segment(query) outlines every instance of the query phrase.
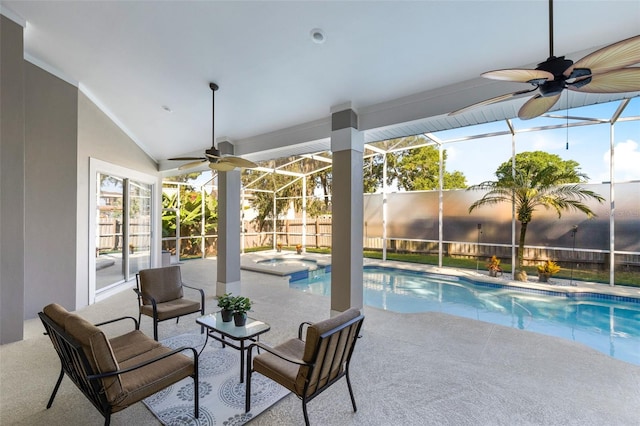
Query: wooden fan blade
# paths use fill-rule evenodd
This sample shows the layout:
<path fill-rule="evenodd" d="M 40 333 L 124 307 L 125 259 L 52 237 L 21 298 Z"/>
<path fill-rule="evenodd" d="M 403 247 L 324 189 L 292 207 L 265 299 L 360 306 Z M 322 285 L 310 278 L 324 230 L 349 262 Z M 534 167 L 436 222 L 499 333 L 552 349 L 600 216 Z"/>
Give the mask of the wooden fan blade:
<path fill-rule="evenodd" d="M 536 95 L 526 102 L 520 109 L 518 113 L 518 117 L 523 120 L 531 119 L 537 117 L 541 115 L 550 109 L 560 98 L 560 94 L 552 96 L 544 97 L 540 95 Z"/>
<path fill-rule="evenodd" d="M 640 63 L 640 34 L 613 44 L 600 49 L 584 57 L 576 62 L 563 73 L 566 77 L 570 76 L 574 68 L 587 68 L 591 70 L 592 74 L 598 74 Z"/>
<path fill-rule="evenodd" d="M 229 157 L 224 157 L 223 156 L 222 161 L 227 162 L 234 165 L 234 166 L 244 168 L 255 168 L 259 166 L 255 163 L 249 160 L 240 157 L 228 156 Z"/>
<path fill-rule="evenodd" d="M 519 91 L 502 95 L 479 102 L 449 113 L 448 116 L 459 114 L 478 107 L 495 103 L 503 101 L 525 94 L 530 93 L 538 89 L 534 88 L 532 89 Z"/>
<path fill-rule="evenodd" d="M 526 83 L 532 80 L 543 80 L 550 81 L 554 80 L 554 75 L 548 71 L 529 69 L 504 69 L 502 70 L 497 70 L 486 72 L 480 75 L 483 77 L 496 80 L 518 82 Z"/>
<path fill-rule="evenodd" d="M 201 157 L 177 157 L 173 158 L 169 158 L 168 160 L 177 161 L 185 161 L 206 160 L 205 158 Z"/>
<path fill-rule="evenodd" d="M 615 70 L 608 72 L 591 76 L 591 81 L 586 85 L 576 88 L 569 85 L 568 89 L 575 91 L 589 93 L 616 93 L 640 91 L 640 68 L 625 68 Z"/>
<path fill-rule="evenodd" d="M 236 166 L 230 163 L 223 160 L 221 160 L 217 162 L 213 162 L 209 164 L 210 169 L 220 171 L 229 171 L 233 170 L 237 167 Z"/>
<path fill-rule="evenodd" d="M 183 170 L 192 168 L 198 166 L 207 161 L 206 159 L 202 158 L 201 158 L 197 161 L 193 161 L 180 166 L 179 168 L 178 166 L 178 170 Z"/>

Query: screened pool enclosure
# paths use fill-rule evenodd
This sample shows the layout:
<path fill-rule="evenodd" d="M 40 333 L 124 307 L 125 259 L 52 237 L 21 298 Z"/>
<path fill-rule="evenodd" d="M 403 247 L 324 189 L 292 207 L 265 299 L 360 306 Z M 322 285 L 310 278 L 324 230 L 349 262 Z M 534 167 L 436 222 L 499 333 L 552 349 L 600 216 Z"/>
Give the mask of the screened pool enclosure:
<path fill-rule="evenodd" d="M 516 159 L 521 153 L 544 152 L 574 163 L 579 173 L 585 175 L 579 185 L 601 197 L 601 203 L 594 198 L 581 200 L 594 214 L 593 218 L 580 211 L 563 209 L 560 218 L 554 209 L 536 208 L 527 230 L 523 265 L 533 266 L 546 259 L 554 260 L 571 273 L 571 279 L 581 279 L 581 271 L 592 271 L 587 279 L 610 283 L 640 284 L 640 170 L 640 97 L 570 110 L 565 115 L 548 114 L 528 121 L 516 119 L 402 138 L 367 142 L 364 155 L 365 179 L 370 179 L 364 199 L 363 245 L 366 252 L 376 252 L 384 259 L 392 253 L 407 253 L 430 258 L 425 262 L 442 265 L 453 259 L 468 259 L 483 271 L 486 258 L 497 255 L 507 267 L 516 261 L 520 224 L 510 202 L 469 210 L 470 206 L 487 192 L 468 188 L 486 181 L 496 181 L 496 170 L 506 162 L 517 168 Z M 294 250 L 298 244 L 306 250 L 331 248 L 331 152 L 322 152 L 261 162 L 259 168 L 242 171 L 242 251 L 268 249 Z M 163 185 L 163 248 L 179 259 L 216 256 L 217 226 L 217 204 L 216 175 L 208 171 L 201 174 L 168 178 Z M 435 161 L 427 159 L 408 170 L 399 168 L 399 157 L 426 147 L 436 154 Z M 433 187 L 421 190 L 407 190 L 402 173 L 435 176 Z M 449 177 L 457 175 L 457 184 L 450 185 Z"/>

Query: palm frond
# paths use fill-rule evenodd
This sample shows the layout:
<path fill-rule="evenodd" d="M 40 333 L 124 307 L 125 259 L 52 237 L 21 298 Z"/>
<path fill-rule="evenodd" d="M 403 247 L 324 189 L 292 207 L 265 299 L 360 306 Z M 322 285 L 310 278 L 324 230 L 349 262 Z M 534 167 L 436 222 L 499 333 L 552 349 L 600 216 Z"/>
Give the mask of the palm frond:
<path fill-rule="evenodd" d="M 470 186 L 466 189 L 467 191 L 480 190 L 489 190 L 493 189 L 497 187 L 497 182 L 493 181 L 487 181 L 474 185 Z"/>

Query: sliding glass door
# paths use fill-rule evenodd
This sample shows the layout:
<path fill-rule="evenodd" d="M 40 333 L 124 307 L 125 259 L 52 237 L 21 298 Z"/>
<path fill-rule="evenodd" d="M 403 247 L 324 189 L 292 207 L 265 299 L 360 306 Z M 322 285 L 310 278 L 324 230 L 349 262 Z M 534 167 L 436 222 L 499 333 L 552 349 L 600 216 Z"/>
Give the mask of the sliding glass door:
<path fill-rule="evenodd" d="M 95 285 L 96 292 L 135 278 L 135 275 L 139 270 L 149 268 L 151 264 L 152 192 L 152 185 L 117 175 L 98 172 L 96 176 L 97 191 L 96 198 L 96 255 L 95 268 L 96 272 Z"/>
<path fill-rule="evenodd" d="M 124 179 L 120 177 L 98 173 L 96 180 L 98 185 L 96 217 L 96 290 L 102 289 L 116 283 L 123 282 L 125 277 L 123 246 L 124 248 L 123 227 L 125 203 L 124 190 Z"/>
<path fill-rule="evenodd" d="M 129 264 L 128 274 L 126 274 L 128 279 L 134 279 L 137 272 L 150 267 L 151 245 L 151 212 L 152 208 L 151 199 L 151 185 L 131 180 L 127 180 L 128 184 L 129 202 L 129 223 L 128 230 Z"/>

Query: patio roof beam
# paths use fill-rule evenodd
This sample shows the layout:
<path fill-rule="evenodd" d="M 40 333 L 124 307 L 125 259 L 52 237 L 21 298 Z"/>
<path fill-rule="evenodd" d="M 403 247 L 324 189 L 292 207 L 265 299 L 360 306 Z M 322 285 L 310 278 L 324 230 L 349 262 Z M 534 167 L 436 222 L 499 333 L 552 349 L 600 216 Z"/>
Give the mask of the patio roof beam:
<path fill-rule="evenodd" d="M 314 171 L 307 174 L 305 176 L 313 175 L 323 171 L 331 168 L 332 166 L 332 164 L 327 166 L 320 168 L 314 170 Z"/>
<path fill-rule="evenodd" d="M 274 192 L 277 193 L 296 183 L 303 178 L 301 177 L 297 177 L 297 178 L 286 184 L 275 190 Z"/>
<path fill-rule="evenodd" d="M 559 115 L 545 114 L 544 117 L 556 119 L 569 120 L 567 119 L 593 122 L 593 124 L 596 124 L 607 123 L 611 120 L 585 117 L 569 116 L 563 115 L 565 116 Z M 565 125 L 562 126 L 566 126 L 566 123 Z"/>
<path fill-rule="evenodd" d="M 262 167 L 258 167 L 256 168 L 251 169 L 253 170 L 262 171 L 262 172 L 279 174 L 284 175 L 297 177 L 301 177 L 305 175 L 302 173 L 296 172 L 292 172 L 284 170 Z"/>
<path fill-rule="evenodd" d="M 619 118 L 622 113 L 627 106 L 630 101 L 630 99 L 625 99 L 618 107 L 614 113 L 611 119 L 611 124 L 613 124 L 618 121 Z"/>
<path fill-rule="evenodd" d="M 430 141 L 432 142 L 418 144 L 416 145 L 401 147 L 391 149 L 386 152 L 386 153 L 390 153 L 409 150 L 414 149 L 416 149 L 427 146 L 431 146 L 435 144 L 438 144 L 434 141 Z"/>
<path fill-rule="evenodd" d="M 375 152 L 376 153 L 381 154 L 385 154 L 388 152 L 384 150 L 370 144 L 365 144 L 365 149 L 368 149 Z"/>
<path fill-rule="evenodd" d="M 334 161 L 330 158 L 329 158 L 314 154 L 302 154 L 301 157 L 317 161 L 332 163 Z"/>
<path fill-rule="evenodd" d="M 246 188 L 249 188 L 254 184 L 266 178 L 269 174 L 264 174 L 262 175 L 250 182 L 243 186 Z"/>

